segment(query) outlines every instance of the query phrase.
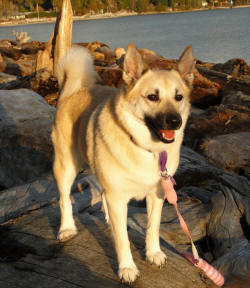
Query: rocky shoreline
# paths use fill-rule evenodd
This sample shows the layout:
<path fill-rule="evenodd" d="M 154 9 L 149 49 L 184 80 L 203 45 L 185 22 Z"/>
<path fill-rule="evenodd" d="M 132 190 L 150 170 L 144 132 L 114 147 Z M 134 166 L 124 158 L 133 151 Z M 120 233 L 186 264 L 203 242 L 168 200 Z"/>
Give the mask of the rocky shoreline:
<path fill-rule="evenodd" d="M 53 155 L 50 134 L 58 97 L 58 82 L 51 69 L 46 68 L 50 60 L 45 57 L 50 50 L 49 43 L 34 41 L 23 43 L 3 39 L 0 43 L 0 221 L 0 241 L 1 245 L 0 260 L 0 287 L 122 287 L 116 275 L 117 268 L 110 230 L 104 219 L 101 209 L 100 192 L 92 176 L 88 174 L 80 174 L 73 187 L 74 210 L 79 230 L 78 236 L 65 244 L 57 243 L 56 236 L 59 226 L 58 194 L 51 170 Z M 226 287 L 249 287 L 250 255 L 250 145 L 250 66 L 245 60 L 236 58 L 221 64 L 207 63 L 197 59 L 195 72 L 194 87 L 191 97 L 192 111 L 188 121 L 181 156 L 180 166 L 175 176 L 181 209 L 202 256 L 220 270 L 226 279 Z M 129 217 L 128 224 L 133 254 L 143 276 L 132 287 L 163 287 L 167 284 L 169 288 L 195 288 L 216 287 L 204 275 L 179 255 L 177 251 L 190 250 L 188 241 L 180 228 L 173 208 L 166 203 L 163 212 L 161 231 L 162 246 L 168 257 L 167 267 L 160 270 L 144 262 L 144 240 L 146 217 L 145 202 L 131 202 L 129 208 Z M 107 45 L 98 41 L 91 43 L 80 43 L 72 44 L 87 47 L 95 60 L 95 66 L 99 76 L 99 87 L 106 85 L 119 89 L 122 85 L 122 66 L 125 50 L 118 47 L 113 50 Z M 176 67 L 176 60 L 164 58 L 147 49 L 140 49 L 142 56 L 149 67 L 160 69 L 171 69 Z"/>
<path fill-rule="evenodd" d="M 73 17 L 73 21 L 77 21 L 92 20 L 110 18 L 126 17 L 130 16 L 147 15 L 159 14 L 178 13 L 184 13 L 201 11 L 221 9 L 231 9 L 231 7 L 227 6 L 223 7 L 207 8 L 192 9 L 184 10 L 177 10 L 179 9 L 172 11 L 172 10 L 161 12 L 149 11 L 151 12 L 145 12 L 139 13 L 134 11 L 128 12 L 130 11 L 119 11 L 114 13 L 92 14 L 88 13 L 84 15 L 80 16 L 75 16 Z M 30 18 L 15 20 L 8 20 L 0 22 L 0 27 L 3 26 L 8 26 L 27 25 L 32 24 L 51 23 L 55 23 L 56 21 L 56 17 L 45 17 L 41 18 Z M 250 5 L 243 5 L 239 6 L 235 6 L 232 8 L 249 8 L 250 6 Z"/>

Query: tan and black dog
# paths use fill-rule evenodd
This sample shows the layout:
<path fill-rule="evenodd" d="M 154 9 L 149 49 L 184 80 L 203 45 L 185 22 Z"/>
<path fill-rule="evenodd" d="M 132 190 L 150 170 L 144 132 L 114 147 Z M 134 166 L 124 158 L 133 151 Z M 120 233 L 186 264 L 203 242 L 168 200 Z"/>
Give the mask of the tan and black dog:
<path fill-rule="evenodd" d="M 52 133 L 52 138 L 55 152 L 54 173 L 60 193 L 61 224 L 58 239 L 63 242 L 74 236 L 77 232 L 72 213 L 72 206 L 70 198 L 70 192 L 72 184 L 77 174 L 84 166 L 88 165 L 102 187 L 102 198 L 107 220 L 111 224 L 119 265 L 119 277 L 126 282 L 133 282 L 139 274 L 131 253 L 127 230 L 127 205 L 131 198 L 139 200 L 146 197 L 148 220 L 146 240 L 146 257 L 149 262 L 161 267 L 165 262 L 166 256 L 161 250 L 159 240 L 159 231 L 162 208 L 165 196 L 160 184 L 159 152 L 166 150 L 168 154 L 167 170 L 173 176 L 179 164 L 180 147 L 183 139 L 183 133 L 189 113 L 190 107 L 189 98 L 193 80 L 194 59 L 191 45 L 187 47 L 178 61 L 178 69 L 169 71 L 147 69 L 140 54 L 135 45 L 130 44 L 125 55 L 123 72 L 124 86 L 118 93 L 111 88 L 95 85 L 96 74 L 94 69 L 92 57 L 85 48 L 73 48 L 67 53 L 59 64 L 58 71 L 58 77 L 61 92 Z"/>

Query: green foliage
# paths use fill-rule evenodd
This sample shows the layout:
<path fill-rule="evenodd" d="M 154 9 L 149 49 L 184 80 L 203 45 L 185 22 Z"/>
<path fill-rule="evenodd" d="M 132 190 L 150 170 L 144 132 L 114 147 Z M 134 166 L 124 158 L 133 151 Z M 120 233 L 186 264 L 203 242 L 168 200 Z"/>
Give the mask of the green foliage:
<path fill-rule="evenodd" d="M 41 18 L 45 18 L 56 17 L 57 15 L 57 13 L 53 12 L 49 12 L 41 11 L 43 12 L 39 12 L 39 17 Z M 37 18 L 37 12 L 33 12 L 28 14 L 27 13 L 26 18 Z"/>

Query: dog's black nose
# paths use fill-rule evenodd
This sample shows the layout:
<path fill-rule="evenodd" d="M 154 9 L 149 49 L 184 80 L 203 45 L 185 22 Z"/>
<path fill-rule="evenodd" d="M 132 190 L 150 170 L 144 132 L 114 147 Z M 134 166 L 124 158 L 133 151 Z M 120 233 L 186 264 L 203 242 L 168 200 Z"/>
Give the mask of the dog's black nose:
<path fill-rule="evenodd" d="M 170 130 L 176 130 L 180 128 L 182 124 L 182 119 L 180 115 L 175 113 L 170 114 L 166 115 L 165 121 L 167 125 L 167 129 Z"/>

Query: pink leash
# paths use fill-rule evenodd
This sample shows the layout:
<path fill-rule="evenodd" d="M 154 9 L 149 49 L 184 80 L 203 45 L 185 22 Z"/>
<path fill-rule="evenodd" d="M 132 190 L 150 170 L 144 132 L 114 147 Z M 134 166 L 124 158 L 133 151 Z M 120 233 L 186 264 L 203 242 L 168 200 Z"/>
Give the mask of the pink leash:
<path fill-rule="evenodd" d="M 197 250 L 194 244 L 190 233 L 186 223 L 183 218 L 178 208 L 177 201 L 177 194 L 173 186 L 177 184 L 172 176 L 168 174 L 166 166 L 167 160 L 167 151 L 162 151 L 159 156 L 159 163 L 161 170 L 161 184 L 165 192 L 165 195 L 169 203 L 175 207 L 180 224 L 185 234 L 189 239 L 191 243 L 192 247 L 192 251 L 193 255 L 182 251 L 181 255 L 185 258 L 191 263 L 203 271 L 204 271 L 208 278 L 209 278 L 219 287 L 223 286 L 224 282 L 224 277 L 213 267 L 204 260 L 200 258 Z"/>

